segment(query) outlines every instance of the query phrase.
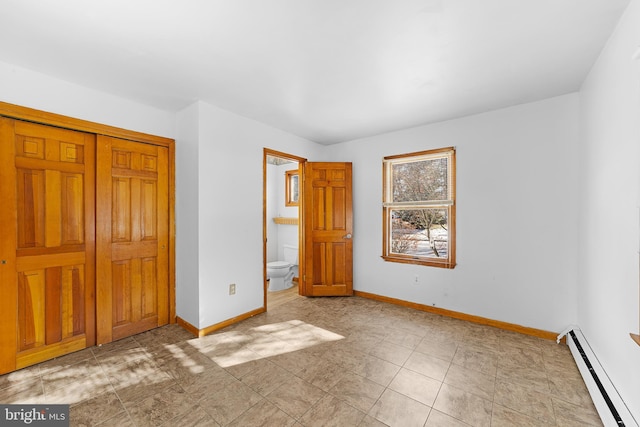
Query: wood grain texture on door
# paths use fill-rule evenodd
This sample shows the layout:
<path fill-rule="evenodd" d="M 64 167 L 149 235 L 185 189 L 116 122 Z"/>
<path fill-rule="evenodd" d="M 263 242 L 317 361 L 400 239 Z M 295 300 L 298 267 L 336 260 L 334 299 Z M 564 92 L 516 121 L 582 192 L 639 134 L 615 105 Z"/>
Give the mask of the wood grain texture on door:
<path fill-rule="evenodd" d="M 304 219 L 304 294 L 308 296 L 349 296 L 353 294 L 352 215 L 352 163 L 307 162 L 304 167 L 303 215 Z"/>
<path fill-rule="evenodd" d="M 9 119 L 3 117 L 0 121 L 0 158 L 2 186 L 0 193 L 3 204 L 0 215 L 2 230 L 0 277 L 2 284 L 2 296 L 0 308 L 3 314 L 0 359 L 0 373 L 17 369 L 93 345 L 95 341 L 95 226 L 94 190 L 95 178 L 93 165 L 95 141 L 94 135 Z"/>
<path fill-rule="evenodd" d="M 168 247 L 169 231 L 168 148 L 98 135 L 97 150 L 97 276 L 97 344 L 105 343 L 148 330 L 169 323 L 169 251 Z"/>

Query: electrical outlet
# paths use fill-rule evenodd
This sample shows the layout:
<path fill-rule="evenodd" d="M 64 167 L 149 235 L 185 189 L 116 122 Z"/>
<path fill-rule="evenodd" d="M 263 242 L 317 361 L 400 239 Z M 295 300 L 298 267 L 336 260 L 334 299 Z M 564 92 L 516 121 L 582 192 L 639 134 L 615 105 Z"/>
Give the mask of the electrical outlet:
<path fill-rule="evenodd" d="M 236 285 L 237 284 L 233 283 L 229 285 L 229 295 L 234 295 L 236 292 Z"/>

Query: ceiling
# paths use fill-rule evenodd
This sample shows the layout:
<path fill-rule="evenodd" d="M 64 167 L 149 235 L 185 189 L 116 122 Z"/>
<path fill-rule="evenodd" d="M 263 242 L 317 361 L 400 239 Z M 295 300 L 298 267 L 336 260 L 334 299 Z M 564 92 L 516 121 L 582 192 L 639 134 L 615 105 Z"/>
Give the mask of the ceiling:
<path fill-rule="evenodd" d="M 322 144 L 330 144 L 551 97 L 577 91 L 630 0 L 153 0 L 57 0 L 0 0 L 0 60 L 165 110 L 178 111 L 198 99 Z"/>

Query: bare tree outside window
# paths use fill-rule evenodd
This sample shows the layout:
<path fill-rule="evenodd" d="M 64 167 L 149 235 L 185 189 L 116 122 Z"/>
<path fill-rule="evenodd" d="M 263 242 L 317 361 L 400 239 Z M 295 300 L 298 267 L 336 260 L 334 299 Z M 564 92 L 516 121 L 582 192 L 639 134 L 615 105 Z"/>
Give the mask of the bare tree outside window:
<path fill-rule="evenodd" d="M 384 213 L 385 229 L 384 258 L 391 261 L 425 263 L 434 260 L 437 265 L 452 268 L 453 253 L 451 249 L 452 237 L 450 219 L 454 213 L 454 192 L 455 182 L 453 178 L 455 154 L 454 149 L 445 149 L 385 158 L 384 181 L 385 188 Z"/>

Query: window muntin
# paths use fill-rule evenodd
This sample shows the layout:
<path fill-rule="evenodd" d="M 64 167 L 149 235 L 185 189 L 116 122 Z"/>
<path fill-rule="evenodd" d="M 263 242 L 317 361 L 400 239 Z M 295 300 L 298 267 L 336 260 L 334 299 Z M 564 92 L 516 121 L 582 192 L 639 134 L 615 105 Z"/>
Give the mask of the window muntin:
<path fill-rule="evenodd" d="M 411 263 L 451 268 L 455 267 L 455 150 L 450 148 L 386 157 L 383 163 L 384 188 L 383 205 L 384 236 L 383 243 L 383 258 L 388 261 Z"/>

